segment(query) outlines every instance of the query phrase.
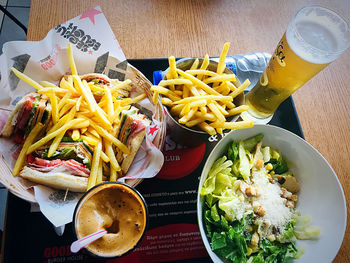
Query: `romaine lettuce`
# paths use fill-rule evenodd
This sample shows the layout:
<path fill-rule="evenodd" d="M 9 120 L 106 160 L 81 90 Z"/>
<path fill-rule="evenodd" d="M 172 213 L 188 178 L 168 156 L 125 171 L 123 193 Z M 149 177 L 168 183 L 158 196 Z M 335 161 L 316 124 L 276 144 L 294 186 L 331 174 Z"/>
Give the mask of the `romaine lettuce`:
<path fill-rule="evenodd" d="M 245 147 L 244 149 L 243 141 L 240 141 L 239 144 L 239 166 L 238 170 L 241 176 L 246 180 L 249 178 L 250 174 L 250 165 L 249 160 L 246 154 Z"/>
<path fill-rule="evenodd" d="M 208 174 L 207 178 L 203 184 L 200 194 L 202 195 L 206 195 L 211 193 L 215 190 L 216 184 L 216 179 L 217 175 L 221 172 L 223 174 L 227 174 L 229 173 L 231 169 L 226 169 L 231 166 L 232 166 L 232 161 L 228 160 L 227 162 L 227 156 L 222 156 L 224 157 L 220 158 L 216 161 L 214 163 Z M 218 182 L 221 183 L 221 181 Z"/>

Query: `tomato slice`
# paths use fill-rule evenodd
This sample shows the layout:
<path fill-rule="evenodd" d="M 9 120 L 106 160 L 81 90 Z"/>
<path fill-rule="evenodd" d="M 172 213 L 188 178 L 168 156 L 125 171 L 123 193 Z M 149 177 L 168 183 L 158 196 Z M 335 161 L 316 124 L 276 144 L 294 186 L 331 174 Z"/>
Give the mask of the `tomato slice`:
<path fill-rule="evenodd" d="M 26 160 L 27 163 L 33 163 L 35 159 L 35 158 L 32 154 L 28 154 L 30 155 L 27 155 Z"/>

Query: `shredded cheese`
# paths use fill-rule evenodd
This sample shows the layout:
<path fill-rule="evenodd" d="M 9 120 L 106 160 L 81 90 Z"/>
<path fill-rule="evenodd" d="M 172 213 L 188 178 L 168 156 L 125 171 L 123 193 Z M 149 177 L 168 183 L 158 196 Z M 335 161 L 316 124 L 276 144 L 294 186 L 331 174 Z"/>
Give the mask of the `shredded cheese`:
<path fill-rule="evenodd" d="M 259 202 L 260 204 L 266 211 L 265 215 L 263 216 L 263 220 L 274 226 L 279 226 L 281 231 L 283 231 L 285 225 L 291 220 L 292 214 L 289 208 L 285 206 L 285 199 L 280 196 L 282 192 L 280 186 L 276 183 L 274 184 L 270 183 L 267 177 L 267 172 L 265 168 L 264 168 L 257 171 L 253 171 L 252 176 L 253 186 L 258 187 L 259 191 L 259 195 L 253 198 L 254 200 Z"/>

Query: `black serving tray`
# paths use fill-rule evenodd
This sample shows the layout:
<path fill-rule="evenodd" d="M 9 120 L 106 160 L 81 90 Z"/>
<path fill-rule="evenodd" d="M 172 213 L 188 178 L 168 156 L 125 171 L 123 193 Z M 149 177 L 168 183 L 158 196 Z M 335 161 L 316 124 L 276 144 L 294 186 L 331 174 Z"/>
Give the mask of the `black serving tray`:
<path fill-rule="evenodd" d="M 7 204 L 7 211 L 5 221 L 3 244 L 4 263 L 13 262 L 96 262 L 96 259 L 89 256 L 83 251 L 76 254 L 70 253 L 70 244 L 74 241 L 74 237 L 71 224 L 66 225 L 63 236 L 58 236 L 50 222 L 40 213 L 36 212 L 30 212 L 30 204 L 9 193 Z M 155 192 L 177 192 L 180 188 L 187 191 L 187 205 L 179 209 L 196 210 L 196 204 L 190 200 L 196 200 L 196 193 L 198 185 L 198 179 L 207 156 L 209 152 L 206 152 L 200 164 L 187 176 L 175 180 L 165 180 L 161 178 L 145 179 L 137 188 L 145 197 L 149 207 L 149 213 L 155 215 L 150 220 L 150 224 L 149 231 L 162 226 L 177 224 L 197 224 L 197 218 L 196 214 L 189 214 L 177 217 L 175 216 L 155 216 L 160 211 L 169 208 L 155 208 L 154 203 L 159 201 L 150 195 Z M 292 98 L 290 97 L 281 104 L 270 123 L 288 130 L 303 138 L 303 134 Z M 168 66 L 168 59 L 129 59 L 129 63 L 136 67 L 152 82 L 152 75 L 154 70 L 165 70 Z M 190 262 L 211 262 L 210 257 L 205 253 L 195 258 L 188 257 L 183 261 Z M 162 257 L 155 255 L 151 260 L 148 258 L 130 259 L 129 262 L 137 262 L 162 261 Z M 179 260 L 179 254 L 174 254 L 174 258 L 168 257 L 171 261 Z M 168 198 L 170 201 L 175 200 L 177 197 Z M 161 199 L 167 201 L 167 196 Z"/>

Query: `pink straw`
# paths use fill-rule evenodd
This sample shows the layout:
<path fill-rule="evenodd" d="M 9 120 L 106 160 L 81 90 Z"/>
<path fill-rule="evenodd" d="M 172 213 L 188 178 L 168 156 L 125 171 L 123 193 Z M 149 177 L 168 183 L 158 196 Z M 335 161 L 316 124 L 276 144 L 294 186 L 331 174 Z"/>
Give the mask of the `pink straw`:
<path fill-rule="evenodd" d="M 82 238 L 72 243 L 70 248 L 72 253 L 76 253 L 81 249 L 85 247 L 94 241 L 100 238 L 107 233 L 107 230 L 100 230 L 96 232 Z"/>

